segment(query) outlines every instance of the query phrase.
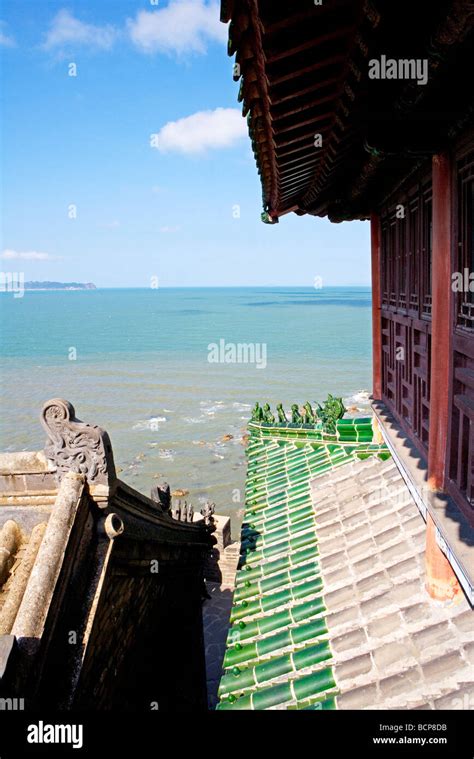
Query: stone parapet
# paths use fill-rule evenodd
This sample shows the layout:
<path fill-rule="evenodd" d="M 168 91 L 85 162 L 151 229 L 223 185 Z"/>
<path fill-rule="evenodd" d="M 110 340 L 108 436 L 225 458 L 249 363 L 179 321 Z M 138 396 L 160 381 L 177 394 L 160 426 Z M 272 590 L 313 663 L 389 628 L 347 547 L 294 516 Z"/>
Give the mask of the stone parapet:
<path fill-rule="evenodd" d="M 11 632 L 18 638 L 39 638 L 42 633 L 45 619 L 66 548 L 78 506 L 84 493 L 84 476 L 71 472 L 64 477 L 50 518 L 37 555 L 33 571 L 30 576 Z"/>
<path fill-rule="evenodd" d="M 16 474 L 36 474 L 50 472 L 54 472 L 55 469 L 51 462 L 48 461 L 43 451 L 24 452 L 14 452 L 0 453 L 0 476 Z"/>
<path fill-rule="evenodd" d="M 57 492 L 57 484 L 55 478 L 55 469 L 52 462 L 48 462 L 43 452 L 0 453 L 0 505 L 26 503 L 29 499 L 40 498 L 43 503 L 45 496 L 53 500 Z"/>

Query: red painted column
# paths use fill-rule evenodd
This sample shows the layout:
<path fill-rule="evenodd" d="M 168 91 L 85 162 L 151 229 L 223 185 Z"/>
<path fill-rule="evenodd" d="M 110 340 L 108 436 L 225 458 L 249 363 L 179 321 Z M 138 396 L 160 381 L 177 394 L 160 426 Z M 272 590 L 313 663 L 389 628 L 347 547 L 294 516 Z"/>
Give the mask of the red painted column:
<path fill-rule="evenodd" d="M 432 169 L 432 319 L 431 354 L 430 417 L 428 463 L 428 488 L 435 491 L 443 491 L 445 486 L 448 451 L 448 430 L 450 410 L 449 393 L 451 374 L 453 293 L 452 286 L 452 166 L 450 158 L 446 153 L 433 156 Z M 426 569 L 426 588 L 431 597 L 439 601 L 449 601 L 462 596 L 461 589 L 451 566 L 436 542 L 436 532 L 433 520 L 428 513 L 427 525 L 425 563 Z"/>
<path fill-rule="evenodd" d="M 448 154 L 438 154 L 433 157 L 432 170 L 432 321 L 431 354 L 430 417 L 428 471 L 428 485 L 431 490 L 444 490 L 445 484 L 448 440 L 450 371 L 452 347 L 452 312 L 453 296 L 451 272 L 452 228 L 452 165 Z"/>
<path fill-rule="evenodd" d="M 381 229 L 380 216 L 372 213 L 370 222 L 371 226 L 371 267 L 372 289 L 372 341 L 373 355 L 372 359 L 373 363 L 373 391 L 372 395 L 374 400 L 381 400 L 382 396 L 382 353 L 381 308 Z"/>
<path fill-rule="evenodd" d="M 432 598 L 438 601 L 457 601 L 462 599 L 462 590 L 449 562 L 439 547 L 436 541 L 436 529 L 433 520 L 428 513 L 427 521 L 425 563 L 426 573 L 426 590 Z"/>

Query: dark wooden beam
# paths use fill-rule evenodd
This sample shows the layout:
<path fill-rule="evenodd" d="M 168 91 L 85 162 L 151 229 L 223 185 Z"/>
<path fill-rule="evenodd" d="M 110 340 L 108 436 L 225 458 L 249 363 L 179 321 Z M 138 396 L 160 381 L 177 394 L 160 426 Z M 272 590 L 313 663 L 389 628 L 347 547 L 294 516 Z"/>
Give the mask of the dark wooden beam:
<path fill-rule="evenodd" d="M 293 188 L 298 187 L 303 187 L 309 183 L 311 177 L 313 172 L 311 172 L 308 176 L 296 179 L 292 182 L 289 183 L 285 182 L 280 185 L 280 193 L 289 191 Z"/>
<path fill-rule="evenodd" d="M 278 215 L 279 217 L 287 214 L 291 212 L 295 212 L 299 210 L 299 206 L 294 204 L 286 208 L 283 208 L 279 207 L 278 211 Z"/>
<path fill-rule="evenodd" d="M 315 4 L 310 8 L 299 13 L 287 14 L 284 18 L 272 23 L 264 24 L 265 35 L 267 36 L 278 32 L 285 31 L 293 26 L 300 25 L 301 23 L 312 22 L 316 20 L 321 21 L 328 12 L 332 12 L 339 7 L 343 6 L 347 8 L 353 5 L 353 1 L 348 3 L 348 0 L 331 0 L 330 3 L 317 6 Z"/>
<path fill-rule="evenodd" d="M 272 107 L 277 106 L 284 102 L 292 100 L 298 100 L 303 96 L 312 92 L 319 91 L 324 88 L 340 82 L 340 77 L 336 76 L 316 83 L 305 88 L 293 91 L 283 96 L 275 95 L 272 91 L 273 87 L 273 83 L 270 84 Z"/>
<path fill-rule="evenodd" d="M 343 38 L 350 38 L 354 31 L 353 27 L 339 27 L 339 28 L 318 37 L 315 36 L 301 44 L 293 47 L 285 47 L 277 52 L 266 51 L 266 58 L 267 66 L 286 58 L 293 56 L 312 48 L 314 48 L 326 42 Z"/>
<path fill-rule="evenodd" d="M 279 134 L 275 134 L 274 138 L 276 145 L 277 151 L 279 147 L 280 148 L 297 143 L 309 138 L 312 138 L 311 147 L 314 151 L 314 140 L 315 130 L 314 128 L 309 131 L 303 134 L 281 142 L 278 140 Z M 322 129 L 319 129 L 318 133 L 322 133 Z"/>
<path fill-rule="evenodd" d="M 282 194 L 280 198 L 281 203 L 288 200 L 290 198 L 292 198 L 301 194 L 301 190 L 295 189 Z"/>
<path fill-rule="evenodd" d="M 273 123 L 277 121 L 302 112 L 323 104 L 329 102 L 335 101 L 340 96 L 340 91 L 338 90 L 328 95 L 314 99 L 305 104 L 299 106 L 288 111 L 283 111 L 276 114 L 272 112 Z"/>
<path fill-rule="evenodd" d="M 280 172 L 279 176 L 281 181 L 285 181 L 290 180 L 299 176 L 307 174 L 310 170 L 314 172 L 314 167 L 317 165 L 318 159 L 317 160 L 309 161 L 302 166 L 295 170 L 284 172 Z"/>
<path fill-rule="evenodd" d="M 315 130 L 317 130 L 317 126 L 321 121 L 328 120 L 333 118 L 333 112 L 326 112 L 318 116 L 307 119 L 304 121 L 299 121 L 288 126 L 284 127 L 278 127 L 273 126 L 273 131 L 275 136 L 288 132 L 292 130 L 301 128 L 309 124 L 313 124 Z"/>
<path fill-rule="evenodd" d="M 284 176 L 280 174 L 280 183 L 284 182 L 287 183 L 297 179 L 302 178 L 310 173 L 314 172 L 315 166 L 317 163 L 312 162 L 310 163 L 308 162 L 301 166 L 300 170 Z"/>
<path fill-rule="evenodd" d="M 287 173 L 299 168 L 298 164 L 299 164 L 302 158 L 294 158 L 286 161 L 284 160 L 279 160 L 278 163 L 279 170 L 281 174 Z M 318 157 L 317 152 L 315 149 L 313 159 L 315 160 L 319 160 L 319 155 Z"/>
<path fill-rule="evenodd" d="M 301 157 L 297 157 L 286 160 L 282 160 L 285 154 L 277 152 L 277 160 L 279 169 L 282 170 L 287 167 L 292 166 L 301 162 Z M 308 146 L 302 146 L 302 147 L 289 152 L 290 155 L 294 155 L 301 152 L 308 150 Z"/>
<path fill-rule="evenodd" d="M 295 185 L 289 188 L 284 188 L 286 187 L 281 188 L 280 193 L 280 201 L 285 198 L 296 194 L 300 194 L 304 188 L 307 183 L 305 182 L 295 184 Z"/>
<path fill-rule="evenodd" d="M 283 82 L 295 79 L 308 73 L 313 73 L 313 72 L 327 67 L 332 65 L 343 64 L 346 60 L 346 56 L 342 54 L 338 54 L 302 68 L 300 68 L 295 71 L 293 70 L 279 77 L 272 77 L 271 83 L 273 87 L 280 84 Z"/>
<path fill-rule="evenodd" d="M 285 157 L 297 153 L 307 150 L 309 154 L 309 152 L 314 150 L 314 143 L 312 138 L 311 142 L 298 148 L 295 148 L 284 152 L 280 152 L 279 147 L 282 147 L 277 145 L 276 152 L 277 161 L 278 165 L 287 165 L 286 161 L 280 164 L 280 160 Z M 329 130 L 320 130 L 323 135 Z M 310 137 L 314 138 L 314 134 L 312 132 Z"/>

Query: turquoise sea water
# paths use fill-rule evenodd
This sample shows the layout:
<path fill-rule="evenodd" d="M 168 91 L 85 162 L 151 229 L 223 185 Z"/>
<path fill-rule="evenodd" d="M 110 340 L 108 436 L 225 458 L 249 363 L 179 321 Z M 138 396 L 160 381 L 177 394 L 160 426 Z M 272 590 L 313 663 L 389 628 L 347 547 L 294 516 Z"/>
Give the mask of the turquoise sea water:
<path fill-rule="evenodd" d="M 29 450 L 42 448 L 45 438 L 37 420 L 42 403 L 52 397 L 65 397 L 74 404 L 78 418 L 104 426 L 111 436 L 116 462 L 122 478 L 147 494 L 157 478 L 165 478 L 173 488 L 186 488 L 196 509 L 206 496 L 215 501 L 218 512 L 237 514 L 242 505 L 245 470 L 244 448 L 241 441 L 252 404 L 257 400 L 274 404 L 323 400 L 329 391 L 361 406 L 360 390 L 371 390 L 371 296 L 369 288 L 290 288 L 102 289 L 91 291 L 26 292 L 21 299 L 4 292 L 0 297 L 0 317 L 2 450 Z M 223 340 L 227 344 L 257 344 L 257 354 L 266 345 L 266 367 L 258 369 L 256 363 L 210 363 L 208 346 Z M 224 435 L 234 436 L 223 442 Z"/>

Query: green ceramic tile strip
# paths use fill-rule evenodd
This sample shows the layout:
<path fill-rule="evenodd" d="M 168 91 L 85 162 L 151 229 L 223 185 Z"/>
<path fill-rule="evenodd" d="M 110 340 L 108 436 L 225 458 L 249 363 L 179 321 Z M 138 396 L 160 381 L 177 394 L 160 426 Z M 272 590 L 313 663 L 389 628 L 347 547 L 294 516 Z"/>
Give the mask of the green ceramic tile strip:
<path fill-rule="evenodd" d="M 236 582 L 236 586 L 244 584 L 249 580 L 251 581 L 257 578 L 270 576 L 272 574 L 288 567 L 294 567 L 318 556 L 318 549 L 317 545 L 313 545 L 296 552 L 291 555 L 284 556 L 278 559 L 253 568 L 249 565 L 244 566 L 244 571 L 237 573 Z"/>
<path fill-rule="evenodd" d="M 246 504 L 241 536 L 241 551 L 224 662 L 224 674 L 220 683 L 218 709 L 262 709 L 281 708 L 314 710 L 335 708 L 336 683 L 331 665 L 331 654 L 325 617 L 324 590 L 320 572 L 317 534 L 310 483 L 316 477 L 356 459 L 376 455 L 383 459 L 391 456 L 385 446 L 372 443 L 372 418 L 338 420 L 335 436 L 323 435 L 321 430 L 314 427 L 275 427 L 250 423 L 247 456 Z"/>
<path fill-rule="evenodd" d="M 243 690 L 259 685 L 286 674 L 295 673 L 301 670 L 313 667 L 331 658 L 331 652 L 328 642 L 323 642 L 306 646 L 294 652 L 290 652 L 270 659 L 260 664 L 253 666 L 244 667 L 235 665 L 221 680 L 219 691 L 220 696 L 232 693 L 239 693 Z"/>
<path fill-rule="evenodd" d="M 296 583 L 300 580 L 316 576 L 319 572 L 319 564 L 316 562 L 310 562 L 294 569 L 276 573 L 264 580 L 252 582 L 247 580 L 236 588 L 234 595 L 234 603 L 242 600 L 251 598 L 257 595 L 262 595 L 274 589 Z"/>
<path fill-rule="evenodd" d="M 314 595 L 320 592 L 322 588 L 322 579 L 318 576 L 299 584 L 295 584 L 290 587 L 271 593 L 266 593 L 260 598 L 250 601 L 244 600 L 232 607 L 230 618 L 231 622 L 265 612 L 285 605 L 297 600 Z"/>

